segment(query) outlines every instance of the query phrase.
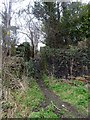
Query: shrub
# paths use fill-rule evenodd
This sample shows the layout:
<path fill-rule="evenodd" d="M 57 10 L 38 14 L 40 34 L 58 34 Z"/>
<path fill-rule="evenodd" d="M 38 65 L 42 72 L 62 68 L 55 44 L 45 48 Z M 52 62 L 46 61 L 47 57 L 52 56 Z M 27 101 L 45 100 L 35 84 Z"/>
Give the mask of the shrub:
<path fill-rule="evenodd" d="M 54 74 L 55 77 L 63 77 L 67 78 L 69 76 L 80 76 L 84 75 L 89 74 L 90 70 L 90 53 L 89 55 L 90 51 L 88 48 L 81 48 L 83 49 L 76 47 L 78 46 L 69 46 L 69 48 L 61 49 L 55 49 L 47 47 L 44 47 L 44 50 L 43 48 L 41 52 L 41 56 L 43 67 L 43 68 L 47 75 L 47 70 L 50 75 L 53 74 Z"/>
<path fill-rule="evenodd" d="M 26 73 L 28 77 L 34 77 L 35 73 L 34 63 L 33 59 L 30 59 L 29 61 L 25 63 Z"/>

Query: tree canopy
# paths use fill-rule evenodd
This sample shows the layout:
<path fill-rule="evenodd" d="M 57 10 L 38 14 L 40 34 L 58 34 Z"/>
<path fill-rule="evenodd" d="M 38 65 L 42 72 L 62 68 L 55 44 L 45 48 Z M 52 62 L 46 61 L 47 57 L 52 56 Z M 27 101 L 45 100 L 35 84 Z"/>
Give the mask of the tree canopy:
<path fill-rule="evenodd" d="M 60 2 L 62 3 L 56 2 L 57 3 L 51 2 L 45 2 L 41 3 L 39 2 L 35 2 L 33 12 L 36 18 L 37 18 L 43 22 L 43 30 L 46 34 L 45 38 L 46 42 L 46 45 L 50 46 L 52 49 L 52 47 L 55 48 L 63 47 L 69 45 L 77 45 L 79 40 L 80 41 L 87 39 L 88 38 L 90 33 L 88 27 L 90 23 L 89 21 L 90 13 L 89 15 L 90 4 L 83 4 L 80 2 Z"/>

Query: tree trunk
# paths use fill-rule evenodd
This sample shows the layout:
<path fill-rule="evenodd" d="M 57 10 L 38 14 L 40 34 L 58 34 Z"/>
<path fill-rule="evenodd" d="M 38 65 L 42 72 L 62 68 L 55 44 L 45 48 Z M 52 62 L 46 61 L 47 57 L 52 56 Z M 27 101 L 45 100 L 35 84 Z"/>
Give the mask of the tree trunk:
<path fill-rule="evenodd" d="M 58 1 L 57 6 L 57 13 L 58 17 L 57 15 L 58 19 L 57 17 L 58 21 L 60 21 L 60 12 L 59 5 L 60 3 Z"/>
<path fill-rule="evenodd" d="M 34 57 L 34 44 L 32 47 L 32 53 L 31 54 L 33 59 Z"/>
<path fill-rule="evenodd" d="M 33 32 L 31 30 L 31 40 L 32 48 L 31 53 L 31 57 L 34 58 L 34 45 L 33 36 Z"/>
<path fill-rule="evenodd" d="M 73 63 L 74 59 L 71 60 L 70 71 L 70 75 L 72 79 L 73 71 L 72 73 L 73 69 Z"/>

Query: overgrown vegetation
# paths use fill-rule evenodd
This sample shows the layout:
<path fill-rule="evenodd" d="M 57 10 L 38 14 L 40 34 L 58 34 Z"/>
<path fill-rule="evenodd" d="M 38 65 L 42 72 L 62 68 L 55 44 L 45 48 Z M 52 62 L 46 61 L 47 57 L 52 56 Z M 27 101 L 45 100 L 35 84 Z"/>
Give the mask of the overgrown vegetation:
<path fill-rule="evenodd" d="M 3 90 L 2 91 L 2 110 L 3 108 L 2 114 L 4 118 L 11 118 L 9 117 L 18 118 L 26 117 L 35 118 L 58 118 L 69 117 L 73 118 L 81 116 L 88 114 L 88 102 L 90 99 L 90 94 L 88 90 L 88 86 L 90 86 L 90 28 L 89 30 L 90 22 L 90 4 L 85 4 L 81 2 L 59 2 L 56 0 L 56 2 L 41 2 L 35 1 L 32 7 L 30 0 L 25 7 L 19 8 L 17 3 L 21 4 L 20 1 L 14 2 L 10 0 L 1 5 L 3 5 L 3 9 L 0 13 L 2 19 L 2 23 L 0 28 L 2 28 L 2 39 L 0 40 L 0 44 L 2 47 L 2 71 L 0 71 L 0 78 L 2 77 Z M 40 52 L 38 49 L 38 43 L 44 43 L 45 48 L 40 48 Z M 63 103 L 67 103 L 72 108 L 65 107 Z M 16 5 L 17 10 L 13 9 L 13 5 Z M 14 20 L 17 26 L 13 26 L 13 22 Z M 18 44 L 21 40 L 23 43 Z M 27 1 L 23 0 L 22 3 Z M 49 98 L 51 94 L 51 99 Z M 79 114 L 77 113 L 79 109 Z"/>
<path fill-rule="evenodd" d="M 12 107 L 17 110 L 15 110 L 14 115 L 13 117 L 17 118 L 21 117 L 19 118 L 24 117 L 29 117 L 33 110 L 33 109 L 37 108 L 37 107 L 44 99 L 44 97 L 40 89 L 39 88 L 39 87 L 35 81 L 34 79 L 30 79 L 28 84 L 29 85 L 24 87 L 27 87 L 24 92 L 24 89 L 23 91 L 19 90 L 21 89 L 17 90 L 11 92 L 12 96 L 12 98 L 13 98 L 15 103 L 13 103 L 17 105 Z M 7 103 L 5 103 L 4 106 L 7 106 L 5 104 Z M 12 104 L 12 101 L 11 102 Z"/>

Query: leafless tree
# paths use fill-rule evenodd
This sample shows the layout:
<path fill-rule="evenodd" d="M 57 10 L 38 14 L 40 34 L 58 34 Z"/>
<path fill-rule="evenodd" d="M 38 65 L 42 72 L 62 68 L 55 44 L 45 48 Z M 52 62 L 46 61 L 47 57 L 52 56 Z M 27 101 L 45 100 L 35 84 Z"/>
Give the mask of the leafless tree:
<path fill-rule="evenodd" d="M 31 54 L 32 52 L 31 56 L 33 59 L 35 55 L 37 50 L 39 40 L 40 36 L 40 25 L 39 21 L 36 20 L 33 15 L 31 11 L 32 6 L 29 4 L 31 3 L 29 3 L 26 8 L 18 12 L 19 18 L 18 17 L 19 21 L 19 27 L 20 25 L 19 33 L 20 33 L 26 36 L 26 38 L 30 41 L 31 47 Z"/>
<path fill-rule="evenodd" d="M 16 33 L 17 26 L 16 28 L 16 26 L 12 26 L 12 24 L 11 24 L 13 16 L 15 13 L 12 9 L 13 5 L 13 3 L 17 2 L 16 1 L 10 0 L 9 1 L 5 1 L 7 2 L 2 3 L 2 8 L 3 8 L 1 12 L 0 10 L 0 14 L 2 18 L 2 41 L 3 39 L 2 46 L 3 50 L 2 53 L 3 51 L 3 56 L 7 56 L 8 53 L 10 56 L 11 52 L 11 48 L 10 50 L 11 47 L 11 44 L 15 44 L 16 40 L 15 42 L 14 36 Z"/>

